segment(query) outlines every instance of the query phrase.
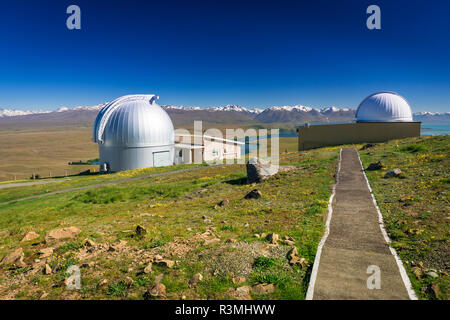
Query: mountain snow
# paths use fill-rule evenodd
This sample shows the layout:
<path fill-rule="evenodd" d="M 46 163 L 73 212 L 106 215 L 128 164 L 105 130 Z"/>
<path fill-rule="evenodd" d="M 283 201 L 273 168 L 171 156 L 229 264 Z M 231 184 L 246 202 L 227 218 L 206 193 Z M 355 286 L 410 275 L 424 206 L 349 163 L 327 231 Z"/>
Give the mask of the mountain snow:
<path fill-rule="evenodd" d="M 257 108 L 248 108 L 236 105 L 216 106 L 205 108 L 203 108 L 196 106 L 189 107 L 172 105 L 161 106 L 165 109 L 193 111 L 226 112 L 232 112 L 247 113 L 257 115 L 266 112 L 277 111 L 310 113 L 311 112 L 325 114 L 329 114 L 353 111 L 349 108 L 339 108 L 334 106 L 321 108 L 321 109 L 301 105 L 287 106 L 273 106 L 265 109 Z M 64 106 L 52 111 L 37 110 L 35 111 L 28 111 L 8 109 L 4 109 L 0 108 L 0 118 L 5 117 L 30 115 L 33 114 L 43 114 L 55 112 L 80 111 L 96 111 L 101 109 L 101 108 L 108 103 L 105 103 L 94 106 L 79 106 L 71 108 Z M 450 112 L 441 113 L 437 112 L 415 112 L 413 116 L 437 116 L 444 115 L 449 116 Z"/>

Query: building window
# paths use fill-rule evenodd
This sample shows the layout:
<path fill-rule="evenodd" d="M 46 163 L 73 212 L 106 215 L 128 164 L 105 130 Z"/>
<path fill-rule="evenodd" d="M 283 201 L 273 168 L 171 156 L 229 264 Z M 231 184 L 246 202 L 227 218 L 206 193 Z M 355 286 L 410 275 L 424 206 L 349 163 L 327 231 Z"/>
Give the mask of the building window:
<path fill-rule="evenodd" d="M 213 156 L 218 156 L 219 154 L 218 150 L 213 150 L 212 153 Z"/>
<path fill-rule="evenodd" d="M 178 155 L 181 159 L 182 155 L 182 150 L 179 150 L 179 153 Z"/>

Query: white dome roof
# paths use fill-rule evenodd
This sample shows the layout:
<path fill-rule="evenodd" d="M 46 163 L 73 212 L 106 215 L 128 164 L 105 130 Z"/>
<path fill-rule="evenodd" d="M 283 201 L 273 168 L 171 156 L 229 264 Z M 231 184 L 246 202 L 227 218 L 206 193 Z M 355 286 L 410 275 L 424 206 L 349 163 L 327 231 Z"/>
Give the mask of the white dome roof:
<path fill-rule="evenodd" d="M 380 92 L 371 95 L 363 100 L 360 104 L 356 112 L 356 120 L 359 122 L 412 122 L 412 111 L 407 101 L 403 97 L 396 93 L 392 92 Z"/>
<path fill-rule="evenodd" d="M 174 145 L 174 128 L 171 120 L 167 113 L 158 105 L 154 102 L 158 97 L 154 95 L 128 95 L 119 98 L 108 104 L 102 108 L 96 118 L 93 133 L 93 141 L 107 146 L 128 147 L 144 147 Z"/>

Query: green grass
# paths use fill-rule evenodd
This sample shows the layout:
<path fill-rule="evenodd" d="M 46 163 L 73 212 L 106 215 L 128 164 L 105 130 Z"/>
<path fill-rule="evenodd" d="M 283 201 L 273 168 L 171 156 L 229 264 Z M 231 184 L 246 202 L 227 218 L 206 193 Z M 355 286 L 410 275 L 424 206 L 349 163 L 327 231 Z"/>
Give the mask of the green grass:
<path fill-rule="evenodd" d="M 289 235 L 294 238 L 300 255 L 309 261 L 313 261 L 318 243 L 323 233 L 327 202 L 330 194 L 337 162 L 338 148 L 325 148 L 301 153 L 297 156 L 282 161 L 282 165 L 297 166 L 299 170 L 279 174 L 255 186 L 262 192 L 262 198 L 255 200 L 244 199 L 245 194 L 256 187 L 244 183 L 245 165 L 233 165 L 214 167 L 204 167 L 198 170 L 143 179 L 87 190 L 81 190 L 0 206 L 0 232 L 7 231 L 9 236 L 0 238 L 0 257 L 19 246 L 24 248 L 26 262 L 31 264 L 39 249 L 47 245 L 40 240 L 34 245 L 20 242 L 25 232 L 31 230 L 39 233 L 42 239 L 48 230 L 66 226 L 75 226 L 83 230 L 77 239 L 55 244 L 55 253 L 51 260 L 51 266 L 59 265 L 56 274 L 39 276 L 39 281 L 28 271 L 23 271 L 24 278 L 21 287 L 8 286 L 5 292 L 0 289 L 0 296 L 17 294 L 23 288 L 29 291 L 31 297 L 39 297 L 37 290 L 48 292 L 51 299 L 107 299 L 112 298 L 143 299 L 144 293 L 154 282 L 155 276 L 163 272 L 168 299 L 179 299 L 183 294 L 189 299 L 209 299 L 227 298 L 226 291 L 236 286 L 231 280 L 232 274 L 213 275 L 209 259 L 205 261 L 200 258 L 207 250 L 214 256 L 218 250 L 232 246 L 224 241 L 231 238 L 250 243 L 267 240 L 254 238 L 255 233 L 277 233 L 281 236 Z M 261 280 L 276 272 L 285 277 L 287 281 L 278 280 L 278 291 L 262 298 L 271 299 L 303 299 L 306 290 L 305 273 L 288 265 L 284 257 L 265 270 L 251 269 L 268 275 L 259 275 Z M 157 168 L 147 171 L 87 177 L 45 186 L 6 189 L 0 192 L 2 199 L 26 196 L 38 193 L 44 188 L 62 189 L 167 170 L 175 170 L 182 167 L 173 166 L 165 169 Z M 87 237 L 99 244 L 107 245 L 127 240 L 128 251 L 115 255 L 109 251 L 96 255 L 88 255 L 88 260 L 78 260 L 77 253 L 83 249 L 83 241 Z M 95 267 L 82 268 L 82 292 L 70 292 L 63 287 L 54 285 L 63 278 L 69 264 L 80 264 L 93 260 Z M 155 266 L 152 274 L 140 273 L 147 263 L 141 252 L 159 254 L 181 262 L 171 269 Z M 192 240 L 195 235 L 203 233 L 208 227 L 213 227 L 221 242 L 206 246 Z M 194 287 L 188 285 L 190 277 L 199 271 L 205 279 Z M 132 236 L 137 225 L 145 226 L 147 233 L 141 237 Z M 125 289 L 122 282 L 127 275 L 134 280 L 134 286 Z M 229 199 L 229 205 L 214 209 L 214 205 L 224 199 Z M 98 285 L 105 278 L 110 285 L 102 288 Z M 255 284 L 256 278 L 249 274 L 249 284 Z M 10 272 L 0 267 L 0 273 L 7 273 L 9 282 Z M 203 221 L 204 214 L 213 220 L 208 223 Z M 247 267 L 252 268 L 253 259 Z"/>
<path fill-rule="evenodd" d="M 438 299 L 448 300 L 449 277 L 446 273 L 449 259 L 448 246 L 450 241 L 449 232 L 449 217 L 450 207 L 449 203 L 450 151 L 450 135 L 422 137 L 392 141 L 388 143 L 378 144 L 373 148 L 359 152 L 365 168 L 372 162 L 382 161 L 383 170 L 366 172 L 377 201 L 384 218 L 386 227 L 395 248 L 404 263 L 416 292 L 421 299 L 435 299 L 427 288 L 432 283 L 436 283 L 439 287 Z M 418 277 L 411 272 L 413 267 L 419 267 L 424 274 L 429 268 L 442 271 L 437 279 L 431 278 L 425 275 Z M 397 167 L 402 170 L 403 179 L 383 179 L 384 173 Z"/>

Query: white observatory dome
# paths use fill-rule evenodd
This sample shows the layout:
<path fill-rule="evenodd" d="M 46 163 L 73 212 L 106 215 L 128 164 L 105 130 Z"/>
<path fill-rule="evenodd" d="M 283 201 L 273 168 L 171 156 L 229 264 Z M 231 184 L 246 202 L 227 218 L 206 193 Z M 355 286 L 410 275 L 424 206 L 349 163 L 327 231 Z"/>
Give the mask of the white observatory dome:
<path fill-rule="evenodd" d="M 412 111 L 407 101 L 403 97 L 396 93 L 392 92 L 380 92 L 371 95 L 364 99 L 360 104 L 356 112 L 356 118 L 357 122 L 412 122 Z"/>
<path fill-rule="evenodd" d="M 104 106 L 100 111 L 96 118 L 93 130 L 93 141 L 99 143 L 100 165 L 110 171 L 119 171 L 147 167 L 169 165 L 173 164 L 174 128 L 171 120 L 168 115 L 155 101 L 158 97 L 154 95 L 128 95 L 119 98 Z"/>

